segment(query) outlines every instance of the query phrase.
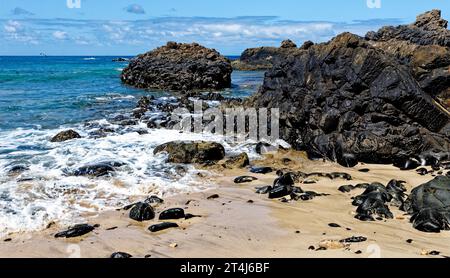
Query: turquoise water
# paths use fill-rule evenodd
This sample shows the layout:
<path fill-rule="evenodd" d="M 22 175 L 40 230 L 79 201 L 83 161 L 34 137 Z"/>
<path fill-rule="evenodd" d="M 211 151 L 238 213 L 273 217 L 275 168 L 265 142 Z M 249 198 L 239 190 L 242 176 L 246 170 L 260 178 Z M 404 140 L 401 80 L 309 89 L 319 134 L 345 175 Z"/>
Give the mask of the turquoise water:
<path fill-rule="evenodd" d="M 154 194 L 164 197 L 170 195 L 207 189 L 214 186 L 198 178 L 200 171 L 202 176 L 210 174 L 187 164 L 185 174 L 179 174 L 175 165 L 167 164 L 164 155 L 154 155 L 153 151 L 156 146 L 172 140 L 209 140 L 223 144 L 228 155 L 247 152 L 252 159 L 257 155 L 252 144 L 231 145 L 222 137 L 209 134 L 180 133 L 176 130 L 151 129 L 143 122 L 130 126 L 122 126 L 113 120 L 117 114 L 129 114 L 136 104 L 140 96 L 151 94 L 163 101 L 172 101 L 168 92 L 139 90 L 125 86 L 120 81 L 120 71 L 128 64 L 112 62 L 113 57 L 0 57 L 0 239 L 10 233 L 42 230 L 50 223 L 55 222 L 64 226 L 85 222 L 85 214 L 94 215 L 106 210 L 112 210 Z M 228 97 L 246 97 L 255 92 L 262 81 L 263 72 L 240 72 L 233 72 L 233 87 L 221 92 Z M 79 177 L 68 174 L 83 166 L 115 161 L 122 165 L 109 177 Z M 83 138 L 54 144 L 49 140 L 59 132 L 69 128 L 77 131 Z M 102 137 L 92 136 L 101 129 L 113 131 Z M 11 173 L 15 166 L 23 170 L 19 173 Z"/>
<path fill-rule="evenodd" d="M 123 85 L 120 81 L 120 72 L 128 64 L 124 62 L 113 62 L 114 57 L 0 57 L 0 131 L 21 128 L 35 128 L 42 129 L 55 128 L 61 125 L 78 123 L 84 121 L 103 118 L 111 112 L 133 107 L 140 95 L 151 93 L 159 96 L 165 92 L 146 92 Z M 262 82 L 263 72 L 233 72 L 233 89 L 226 90 L 226 94 L 234 96 L 244 97 L 256 91 L 257 86 Z"/>

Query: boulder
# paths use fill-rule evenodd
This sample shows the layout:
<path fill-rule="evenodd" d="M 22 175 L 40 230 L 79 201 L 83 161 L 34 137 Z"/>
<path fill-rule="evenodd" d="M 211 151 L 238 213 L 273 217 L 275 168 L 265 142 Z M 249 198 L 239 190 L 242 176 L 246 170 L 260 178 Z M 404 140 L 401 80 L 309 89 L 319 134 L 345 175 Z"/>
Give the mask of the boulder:
<path fill-rule="evenodd" d="M 75 131 L 73 130 L 66 130 L 64 131 L 63 131 L 54 136 L 51 140 L 51 142 L 62 142 L 74 139 L 78 139 L 82 137 Z"/>
<path fill-rule="evenodd" d="M 200 163 L 215 162 L 221 160 L 225 157 L 225 149 L 221 144 L 213 142 L 197 141 L 173 141 L 161 145 L 155 148 L 154 154 L 156 154 L 164 152 L 168 153 L 168 162 L 173 163 L 189 164 L 192 163 Z"/>
<path fill-rule="evenodd" d="M 450 113 L 421 88 L 408 68 L 386 52 L 371 45 L 361 37 L 348 33 L 344 33 L 325 43 L 311 46 L 307 49 L 292 49 L 293 54 L 266 72 L 264 82 L 259 91 L 246 102 L 248 106 L 260 108 L 280 108 L 280 136 L 296 149 L 307 151 L 309 158 L 327 158 L 340 163 L 345 166 L 354 166 L 356 161 L 368 163 L 393 163 L 397 158 L 414 157 L 432 150 L 436 153 L 448 153 L 450 149 Z"/>
<path fill-rule="evenodd" d="M 443 230 L 450 230 L 450 177 L 446 176 L 439 176 L 432 180 L 412 190 L 411 194 L 405 202 L 403 207 L 405 211 L 412 215 L 411 220 L 415 229 L 426 232 L 433 232 L 437 233 Z"/>
<path fill-rule="evenodd" d="M 131 60 L 128 66 L 122 72 L 121 79 L 123 83 L 139 88 L 146 88 L 179 91 L 217 89 L 229 88 L 231 85 L 231 75 L 232 69 L 230 61 L 215 50 L 206 48 L 196 43 L 189 44 L 185 44 L 173 42 L 168 42 L 167 45 L 158 48 L 154 50 L 138 56 Z"/>
<path fill-rule="evenodd" d="M 155 215 L 153 208 L 147 203 L 145 202 L 140 202 L 133 205 L 128 216 L 132 219 L 139 222 L 148 221 L 154 219 Z"/>

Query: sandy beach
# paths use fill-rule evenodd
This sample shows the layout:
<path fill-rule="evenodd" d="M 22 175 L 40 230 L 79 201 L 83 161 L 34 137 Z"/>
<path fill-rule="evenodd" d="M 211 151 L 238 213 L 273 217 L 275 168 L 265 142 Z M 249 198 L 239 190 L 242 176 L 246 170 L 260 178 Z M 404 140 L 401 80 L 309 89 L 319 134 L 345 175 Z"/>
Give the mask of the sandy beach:
<path fill-rule="evenodd" d="M 330 162 L 308 161 L 303 153 L 282 151 L 274 155 L 267 155 L 261 161 L 253 161 L 251 165 L 268 166 L 278 169 L 284 168 L 309 172 L 344 172 L 352 175 L 353 180 L 319 178 L 315 184 L 297 184 L 300 188 L 330 195 L 318 197 L 310 201 L 295 201 L 284 203 L 277 200 L 269 200 L 266 195 L 255 194 L 255 187 L 273 184 L 276 174 L 254 175 L 259 180 L 245 184 L 234 184 L 234 177 L 250 174 L 248 169 L 225 170 L 214 167 L 215 176 L 206 180 L 215 188 L 204 192 L 179 195 L 164 199 L 164 203 L 155 207 L 157 213 L 167 208 L 183 207 L 187 213 L 203 216 L 186 220 L 177 221 L 180 227 L 156 233 L 152 233 L 146 229 L 159 221 L 136 222 L 130 219 L 127 211 L 121 210 L 107 212 L 88 218 L 89 224 L 100 224 L 98 228 L 86 235 L 75 239 L 55 239 L 54 234 L 67 228 L 56 224 L 41 232 L 9 235 L 0 242 L 0 257 L 73 257 L 90 258 L 95 257 L 106 258 L 115 252 L 126 252 L 137 258 L 201 258 L 205 257 L 256 258 L 270 257 L 275 258 L 293 257 L 298 258 L 323 258 L 327 257 L 356 258 L 437 257 L 426 255 L 433 250 L 441 253 L 438 257 L 450 255 L 450 247 L 447 243 L 450 238 L 450 233 L 430 234 L 415 230 L 404 212 L 392 207 L 394 219 L 372 222 L 363 222 L 354 218 L 356 208 L 351 205 L 351 197 L 362 193 L 359 188 L 349 193 L 342 193 L 337 190 L 340 185 L 368 182 L 380 182 L 385 184 L 392 179 L 404 180 L 408 190 L 432 179 L 431 175 L 421 176 L 414 171 L 401 171 L 392 166 L 382 165 L 359 165 L 354 168 L 345 168 Z M 365 242 L 348 244 L 325 250 L 319 248 L 326 239 L 335 242 L 353 236 L 362 236 L 368 238 Z M 282 158 L 289 158 L 293 161 L 286 165 L 282 163 Z M 368 173 L 359 172 L 360 169 L 371 169 Z M 207 199 L 214 194 L 219 198 Z M 330 227 L 331 223 L 341 227 Z"/>

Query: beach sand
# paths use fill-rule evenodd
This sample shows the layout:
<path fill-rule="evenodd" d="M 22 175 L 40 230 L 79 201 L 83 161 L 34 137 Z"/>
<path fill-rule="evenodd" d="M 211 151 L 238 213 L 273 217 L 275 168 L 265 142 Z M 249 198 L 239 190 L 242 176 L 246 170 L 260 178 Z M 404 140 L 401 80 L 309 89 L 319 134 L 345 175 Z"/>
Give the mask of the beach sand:
<path fill-rule="evenodd" d="M 363 191 L 357 189 L 350 193 L 341 193 L 336 189 L 342 185 L 376 181 L 385 184 L 393 179 L 406 181 L 408 190 L 432 179 L 432 176 L 420 176 L 414 171 L 401 171 L 393 166 L 381 165 L 362 165 L 349 169 L 330 162 L 312 161 L 307 160 L 303 153 L 282 151 L 273 155 L 268 155 L 262 160 L 252 162 L 253 165 L 268 166 L 308 172 L 345 172 L 353 176 L 353 180 L 319 178 L 316 184 L 297 184 L 304 189 L 329 194 L 310 201 L 302 201 L 283 203 L 278 200 L 269 200 L 266 195 L 260 195 L 253 193 L 256 186 L 271 185 L 276 177 L 274 173 L 266 175 L 251 175 L 259 178 L 258 181 L 242 185 L 233 184 L 234 178 L 241 175 L 250 175 L 248 169 L 228 170 L 213 170 L 218 174 L 205 180 L 215 188 L 205 192 L 179 195 L 165 199 L 165 203 L 154 208 L 157 213 L 167 208 L 182 207 L 189 213 L 203 216 L 188 220 L 176 221 L 181 227 L 157 233 L 151 233 L 146 229 L 158 220 L 139 223 L 129 219 L 127 211 L 110 211 L 88 219 L 90 224 L 100 224 L 99 228 L 82 237 L 74 239 L 55 239 L 54 234 L 68 227 L 55 225 L 44 231 L 33 233 L 8 235 L 9 241 L 0 243 L 0 257 L 80 257 L 85 258 L 96 257 L 105 258 L 118 251 L 126 252 L 136 257 L 167 258 L 202 258 L 206 257 L 231 258 L 282 258 L 286 257 L 305 258 L 364 258 L 433 257 L 424 254 L 430 251 L 439 251 L 444 256 L 450 256 L 450 232 L 443 232 L 439 234 L 429 234 L 414 230 L 408 216 L 394 207 L 390 207 L 395 217 L 386 221 L 362 222 L 354 218 L 356 208 L 351 205 L 351 197 L 358 195 Z M 351 244 L 342 248 L 319 251 L 309 250 L 312 245 L 317 249 L 322 240 L 340 240 L 353 236 L 363 236 L 368 238 L 366 242 Z M 281 161 L 285 156 L 293 160 L 289 165 L 284 165 Z M 364 168 L 370 169 L 369 174 L 357 171 Z M 342 226 L 337 228 L 329 227 L 330 222 Z M 218 194 L 219 198 L 207 199 L 214 194 Z"/>

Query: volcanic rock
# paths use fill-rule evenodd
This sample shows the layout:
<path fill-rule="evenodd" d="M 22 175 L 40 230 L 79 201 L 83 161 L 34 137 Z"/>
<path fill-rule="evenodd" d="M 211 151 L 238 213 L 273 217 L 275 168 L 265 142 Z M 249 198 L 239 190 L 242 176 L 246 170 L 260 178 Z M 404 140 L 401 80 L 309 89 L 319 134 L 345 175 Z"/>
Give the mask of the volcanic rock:
<path fill-rule="evenodd" d="M 166 90 L 180 91 L 229 88 L 231 85 L 231 75 L 232 69 L 230 61 L 215 50 L 206 48 L 196 43 L 189 44 L 185 44 L 173 42 L 168 42 L 167 45 L 158 48 L 154 50 L 138 56 L 130 61 L 129 65 L 122 71 L 121 80 L 126 84 L 140 88 L 148 88 Z"/>
<path fill-rule="evenodd" d="M 51 142 L 62 142 L 74 139 L 78 139 L 82 137 L 75 131 L 73 130 L 65 130 L 67 131 L 63 131 L 54 136 L 51 140 Z"/>
<path fill-rule="evenodd" d="M 168 162 L 173 163 L 180 163 L 184 164 L 197 163 L 206 163 L 212 161 L 219 161 L 225 157 L 225 149 L 221 144 L 213 142 L 195 141 L 175 141 L 166 143 L 155 148 L 154 155 L 162 152 L 167 152 L 169 156 L 168 157 Z"/>
<path fill-rule="evenodd" d="M 246 102 L 253 107 L 280 108 L 280 136 L 296 149 L 306 151 L 310 158 L 327 158 L 340 163 L 345 166 L 354 166 L 356 161 L 371 163 L 393 163 L 397 158 L 413 157 L 432 150 L 436 153 L 448 153 L 450 149 L 450 140 L 446 130 L 450 130 L 450 113 L 436 102 L 433 98 L 420 87 L 408 67 L 402 64 L 395 58 L 380 49 L 373 47 L 361 37 L 348 33 L 343 33 L 329 42 L 311 46 L 306 50 L 294 49 L 290 55 L 267 72 L 259 92 Z"/>
<path fill-rule="evenodd" d="M 271 69 L 275 63 L 282 61 L 288 57 L 297 47 L 295 43 L 290 40 L 284 40 L 279 48 L 275 47 L 267 47 L 251 48 L 247 49 L 241 54 L 240 59 L 232 62 L 233 68 L 237 70 L 250 71 Z"/>

